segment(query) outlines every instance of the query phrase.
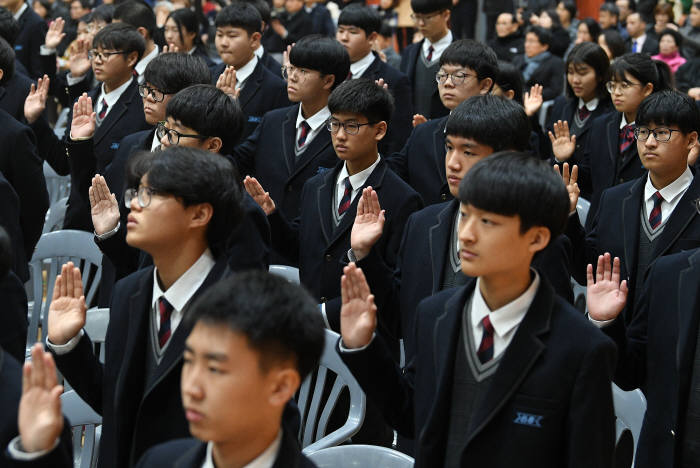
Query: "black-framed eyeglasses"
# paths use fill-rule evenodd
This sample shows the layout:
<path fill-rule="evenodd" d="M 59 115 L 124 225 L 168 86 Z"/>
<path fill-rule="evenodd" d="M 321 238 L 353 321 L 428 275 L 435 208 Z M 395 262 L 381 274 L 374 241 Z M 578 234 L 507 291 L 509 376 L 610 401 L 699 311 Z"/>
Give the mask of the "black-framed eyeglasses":
<path fill-rule="evenodd" d="M 293 75 L 297 75 L 300 81 L 304 81 L 309 73 L 306 69 L 296 67 L 290 64 L 291 65 L 283 66 L 281 68 L 282 77 L 286 80 L 289 80 L 289 77 Z"/>
<path fill-rule="evenodd" d="M 452 83 L 456 86 L 462 85 L 467 78 L 471 76 L 476 76 L 476 75 L 463 72 L 462 71 L 454 73 L 438 72 L 435 76 L 436 82 L 440 84 L 445 84 L 448 78 L 451 78 Z"/>
<path fill-rule="evenodd" d="M 172 129 L 166 128 L 166 122 L 162 121 L 158 123 L 156 130 L 156 134 L 159 140 L 160 140 L 167 135 L 167 139 L 170 145 L 178 145 L 181 137 L 191 138 L 195 138 L 200 140 L 204 140 L 210 137 L 206 136 L 197 134 L 184 134 Z"/>
<path fill-rule="evenodd" d="M 88 50 L 88 58 L 92 60 L 99 58 L 100 61 L 104 61 L 108 60 L 111 56 L 116 55 L 124 54 L 127 52 L 123 51 L 104 52 L 104 51 L 100 52 L 95 49 Z"/>
<path fill-rule="evenodd" d="M 342 127 L 346 134 L 351 135 L 357 135 L 360 131 L 361 127 L 378 123 L 376 122 L 359 123 L 354 121 L 346 122 L 342 122 L 338 120 L 334 119 L 330 119 L 326 124 L 327 130 L 335 135 Z"/>
<path fill-rule="evenodd" d="M 623 92 L 629 89 L 634 86 L 642 86 L 642 83 L 634 83 L 627 81 L 608 81 L 605 85 L 607 90 L 610 94 L 614 93 L 618 86 Z"/>
<path fill-rule="evenodd" d="M 651 129 L 647 127 L 638 127 L 634 129 L 634 135 L 637 140 L 643 142 L 647 140 L 650 135 L 653 135 L 654 139 L 658 142 L 668 142 L 671 138 L 673 132 L 681 132 L 680 130 L 672 129 L 665 127 L 658 127 L 654 129 Z"/>
<path fill-rule="evenodd" d="M 425 23 L 431 19 L 441 14 L 443 12 L 440 11 L 427 14 L 411 14 L 410 17 L 415 23 Z"/>
<path fill-rule="evenodd" d="M 137 188 L 139 189 L 131 188 L 127 189 L 124 194 L 124 202 L 126 207 L 130 208 L 132 200 L 136 198 L 138 203 L 141 208 L 145 208 L 149 206 L 151 202 L 152 196 L 160 194 L 157 190 L 147 186 L 142 185 Z"/>
<path fill-rule="evenodd" d="M 163 102 L 166 95 L 170 94 L 172 93 L 165 92 L 149 86 L 145 84 L 139 84 L 138 87 L 139 94 L 142 98 L 146 98 L 149 94 L 155 102 Z"/>

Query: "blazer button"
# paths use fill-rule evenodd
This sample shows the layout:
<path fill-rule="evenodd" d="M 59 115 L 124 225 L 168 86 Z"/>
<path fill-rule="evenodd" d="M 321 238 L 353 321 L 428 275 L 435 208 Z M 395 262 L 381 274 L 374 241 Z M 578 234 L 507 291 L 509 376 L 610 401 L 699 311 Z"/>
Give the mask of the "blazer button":
<path fill-rule="evenodd" d="M 444 193 L 442 193 L 441 196 L 441 200 L 445 201 L 447 199 L 447 195 Z"/>
<path fill-rule="evenodd" d="M 673 430 L 671 430 L 671 433 L 672 437 L 675 437 L 675 431 Z"/>
<path fill-rule="evenodd" d="M 332 260 L 332 256 L 330 254 L 326 254 L 325 256 L 325 260 L 328 262 L 330 262 Z"/>
<path fill-rule="evenodd" d="M 320 303 L 324 303 L 326 302 L 326 298 L 322 296 L 321 298 L 320 296 Z"/>
<path fill-rule="evenodd" d="M 619 181 L 620 184 L 624 183 L 624 179 L 622 178 L 620 178 Z"/>

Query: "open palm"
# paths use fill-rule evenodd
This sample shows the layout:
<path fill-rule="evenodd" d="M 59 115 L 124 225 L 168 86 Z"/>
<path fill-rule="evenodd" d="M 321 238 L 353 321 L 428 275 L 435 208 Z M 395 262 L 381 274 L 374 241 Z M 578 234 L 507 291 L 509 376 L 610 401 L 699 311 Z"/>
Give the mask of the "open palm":
<path fill-rule="evenodd" d="M 71 125 L 71 138 L 75 139 L 82 138 L 90 138 L 94 135 L 95 129 L 95 119 L 96 115 L 92 106 L 92 99 L 84 92 L 73 105 L 73 113 Z"/>
<path fill-rule="evenodd" d="M 569 159 L 574 153 L 576 146 L 576 135 L 570 135 L 568 122 L 560 120 L 553 125 L 554 134 L 550 131 L 548 134 L 552 145 L 552 150 L 555 157 L 558 161 L 564 161 Z"/>
<path fill-rule="evenodd" d="M 376 320 L 377 308 L 374 302 L 374 297 L 371 293 L 362 270 L 352 263 L 344 269 L 344 274 L 341 280 L 342 305 L 341 310 L 341 334 L 344 345 L 350 349 L 363 347 L 369 343 L 376 328 L 377 318 Z"/>
<path fill-rule="evenodd" d="M 351 247 L 358 260 L 365 257 L 380 238 L 383 231 L 385 220 L 385 213 L 380 207 L 377 194 L 371 187 L 366 187 L 363 191 L 357 206 L 356 216 L 354 222 L 351 233 Z"/>
<path fill-rule="evenodd" d="M 101 235 L 114 229 L 118 224 L 120 215 L 118 203 L 114 194 L 110 193 L 109 188 L 104 177 L 99 174 L 93 177 L 92 184 L 89 189 L 89 197 L 91 209 L 91 215 L 94 228 L 96 234 Z"/>
<path fill-rule="evenodd" d="M 51 303 L 49 308 L 48 325 L 48 337 L 51 343 L 58 345 L 64 344 L 79 333 L 85 323 L 87 309 L 83 292 L 81 276 L 79 269 L 74 267 L 72 261 L 63 265 L 61 273 L 56 279 Z"/>
<path fill-rule="evenodd" d="M 620 259 L 616 256 L 611 263 L 611 256 L 608 252 L 598 258 L 595 281 L 593 276 L 592 265 L 587 265 L 587 305 L 589 316 L 595 320 L 603 321 L 616 318 L 625 307 L 628 290 L 626 279 L 620 282 Z"/>

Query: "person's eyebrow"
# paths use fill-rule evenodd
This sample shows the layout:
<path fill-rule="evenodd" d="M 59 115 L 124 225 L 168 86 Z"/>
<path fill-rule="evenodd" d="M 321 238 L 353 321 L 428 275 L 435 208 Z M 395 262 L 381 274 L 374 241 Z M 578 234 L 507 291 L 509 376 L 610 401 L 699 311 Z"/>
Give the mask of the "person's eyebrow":
<path fill-rule="evenodd" d="M 225 353 L 207 352 L 209 353 L 204 353 L 204 358 L 208 360 L 218 361 L 221 362 L 225 362 L 229 360 L 228 355 L 224 354 Z"/>

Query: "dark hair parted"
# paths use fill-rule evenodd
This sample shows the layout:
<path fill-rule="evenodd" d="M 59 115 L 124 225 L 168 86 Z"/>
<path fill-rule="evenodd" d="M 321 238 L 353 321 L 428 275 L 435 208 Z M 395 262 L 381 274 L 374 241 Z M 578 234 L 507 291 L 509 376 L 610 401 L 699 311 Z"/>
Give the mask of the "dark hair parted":
<path fill-rule="evenodd" d="M 115 9 L 114 5 L 106 4 L 101 4 L 92 10 L 90 14 L 91 21 L 103 21 L 106 23 L 111 23 L 113 18 Z"/>
<path fill-rule="evenodd" d="M 234 2 L 220 10 L 215 19 L 215 24 L 216 28 L 230 26 L 228 27 L 240 28 L 246 31 L 249 36 L 257 32 L 260 32 L 262 28 L 262 19 L 260 14 L 255 7 L 248 3 L 238 2 Z"/>
<path fill-rule="evenodd" d="M 119 51 L 123 51 L 125 56 L 133 52 L 137 52 L 138 56 L 137 63 L 143 55 L 145 48 L 145 42 L 143 38 L 136 28 L 126 23 L 112 23 L 107 25 L 94 36 L 93 43 L 93 47 L 100 47 L 104 49 L 111 49 Z"/>
<path fill-rule="evenodd" d="M 585 24 L 587 28 L 588 32 L 591 37 L 593 42 L 597 42 L 597 38 L 601 33 L 601 27 L 593 18 L 587 17 L 581 20 L 580 19 L 579 28 L 581 24 Z"/>
<path fill-rule="evenodd" d="M 411 5 L 411 9 L 414 13 L 423 14 L 452 9 L 452 0 L 411 0 L 410 5 Z"/>
<path fill-rule="evenodd" d="M 332 114 L 343 113 L 353 113 L 365 116 L 369 122 L 377 122 L 384 121 L 388 123 L 394 110 L 394 99 L 390 92 L 377 84 L 373 80 L 362 78 L 343 81 L 329 96 L 328 107 Z"/>
<path fill-rule="evenodd" d="M 508 151 L 494 154 L 476 163 L 469 171 L 460 184 L 458 197 L 461 203 L 473 206 L 482 210 L 505 216 L 518 216 L 520 220 L 520 230 L 523 234 L 532 227 L 539 226 L 546 227 L 550 232 L 550 241 L 562 233 L 568 220 L 570 204 L 567 190 L 561 178 L 548 163 L 525 153 Z"/>
<path fill-rule="evenodd" d="M 362 29 L 365 33 L 367 37 L 374 32 L 378 32 L 381 27 L 381 18 L 379 14 L 375 9 L 368 7 L 355 4 L 352 4 L 342 9 L 338 19 L 338 26 L 353 26 Z"/>
<path fill-rule="evenodd" d="M 674 23 L 674 17 L 673 4 L 665 3 L 658 3 L 654 8 L 653 12 L 654 16 L 659 15 L 667 15 L 669 22 Z"/>
<path fill-rule="evenodd" d="M 665 28 L 659 35 L 659 42 L 664 36 L 668 35 L 672 37 L 675 43 L 678 48 L 682 47 L 683 43 L 683 38 L 681 34 L 677 31 L 669 28 Z"/>
<path fill-rule="evenodd" d="M 538 26 L 530 26 L 526 28 L 526 35 L 531 33 L 535 35 L 540 43 L 541 45 L 551 46 L 552 40 L 552 35 L 551 31 L 542 27 Z"/>
<path fill-rule="evenodd" d="M 11 45 L 0 36 L 0 70 L 2 70 L 2 78 L 0 78 L 0 85 L 3 85 L 14 76 L 15 70 L 15 54 Z"/>
<path fill-rule="evenodd" d="M 562 4 L 563 8 L 567 10 L 570 16 L 570 19 L 573 20 L 575 19 L 578 12 L 576 2 L 572 0 L 564 0 L 560 2 Z"/>
<path fill-rule="evenodd" d="M 619 10 L 617 6 L 613 3 L 608 3 L 606 2 L 601 5 L 599 9 L 599 12 L 607 12 L 616 17 L 619 18 Z"/>
<path fill-rule="evenodd" d="M 114 10 L 113 19 L 123 22 L 137 28 L 143 27 L 148 32 L 148 36 L 152 39 L 157 26 L 155 15 L 151 7 L 142 2 L 136 1 L 126 1 L 117 5 Z"/>
<path fill-rule="evenodd" d="M 608 98 L 609 96 L 605 87 L 605 83 L 609 75 L 610 62 L 604 50 L 597 44 L 590 42 L 584 42 L 575 45 L 570 51 L 567 57 L 566 64 L 566 71 L 572 66 L 576 71 L 582 64 L 592 68 L 595 73 L 597 82 L 596 93 L 599 98 Z M 566 84 L 567 96 L 571 98 L 575 97 L 573 90 L 567 79 Z"/>
<path fill-rule="evenodd" d="M 303 288 L 270 273 L 261 271 L 248 271 L 230 276 L 219 281 L 198 298 L 184 319 L 188 327 L 193 327 L 198 323 L 208 326 L 223 327 L 246 337 L 248 346 L 259 354 L 261 371 L 266 372 L 276 364 L 292 359 L 302 380 L 318 366 L 325 344 L 325 328 L 317 305 Z"/>
<path fill-rule="evenodd" d="M 478 80 L 482 80 L 486 78 L 496 79 L 498 72 L 498 59 L 492 48 L 480 42 L 468 39 L 454 41 L 450 44 L 441 55 L 439 62 L 441 67 L 445 65 L 458 65 L 473 70 L 477 75 Z"/>
<path fill-rule="evenodd" d="M 186 88 L 180 91 L 168 101 L 165 115 L 179 121 L 184 126 L 191 128 L 201 135 L 211 137 L 219 137 L 222 141 L 221 154 L 231 154 L 235 145 L 239 142 L 245 123 L 245 117 L 237 99 L 233 99 L 213 85 L 197 84 Z"/>
<path fill-rule="evenodd" d="M 625 80 L 625 72 L 636 79 L 643 85 L 650 82 L 653 86 L 653 92 L 661 91 L 671 87 L 671 80 L 670 71 L 668 67 L 665 63 L 651 59 L 650 55 L 639 53 L 627 53 L 613 62 L 610 68 L 610 76 L 616 80 L 621 81 Z"/>
<path fill-rule="evenodd" d="M 148 186 L 160 193 L 172 195 L 181 201 L 185 207 L 206 203 L 213 207 L 213 214 L 206 231 L 207 243 L 216 257 L 225 253 L 227 241 L 243 219 L 244 213 L 241 206 L 242 190 L 238 173 L 231 161 L 222 155 L 194 148 L 179 146 L 172 146 L 156 152 L 140 152 L 131 157 L 127 164 L 127 182 L 129 187 L 137 188 L 143 175 L 148 176 Z"/>
<path fill-rule="evenodd" d="M 696 131 L 700 132 L 700 111 L 696 105 L 695 101 L 686 94 L 675 90 L 669 89 L 652 94 L 643 100 L 638 109 L 636 119 L 636 126 L 647 125 L 653 123 L 659 126 L 667 126 L 676 125 L 683 133 L 687 134 Z"/>
<path fill-rule="evenodd" d="M 349 73 L 350 67 L 350 59 L 347 51 L 337 40 L 318 34 L 302 37 L 292 48 L 289 57 L 290 63 L 296 67 L 319 71 L 323 75 L 334 75 L 335 79 L 332 89 L 334 89 L 345 80 Z"/>
<path fill-rule="evenodd" d="M 514 92 L 513 99 L 516 103 L 523 104 L 523 83 L 522 76 L 519 69 L 510 62 L 498 61 L 498 74 L 495 80 L 495 84 L 505 92 L 512 90 Z"/>
<path fill-rule="evenodd" d="M 151 85 L 161 91 L 167 94 L 174 94 L 189 86 L 197 84 L 208 84 L 211 82 L 210 71 L 204 62 L 198 57 L 183 53 L 167 53 L 159 55 L 149 62 L 144 72 L 144 80 Z"/>
<path fill-rule="evenodd" d="M 626 53 L 626 49 L 625 45 L 624 40 L 618 31 L 613 29 L 607 29 L 600 34 L 605 38 L 605 42 L 612 55 L 612 60 L 623 55 Z"/>
<path fill-rule="evenodd" d="M 183 28 L 186 32 L 195 33 L 194 40 L 195 46 L 202 43 L 199 33 L 199 21 L 196 13 L 188 8 L 181 8 L 171 12 L 166 20 L 171 18 L 178 28 L 178 35 L 180 40 L 184 45 Z M 202 50 L 206 53 L 206 48 Z"/>
<path fill-rule="evenodd" d="M 472 139 L 481 144 L 489 146 L 496 152 L 505 150 L 526 151 L 529 147 L 529 142 L 531 131 L 529 120 L 522 106 L 516 102 L 503 97 L 490 95 L 477 95 L 469 98 L 458 105 L 450 114 L 447 121 L 445 134 Z"/>
<path fill-rule="evenodd" d="M 18 34 L 19 34 L 20 28 L 18 21 L 16 20 L 11 12 L 5 8 L 0 7 L 0 36 L 7 41 L 10 45 L 14 46 L 15 41 Z"/>

